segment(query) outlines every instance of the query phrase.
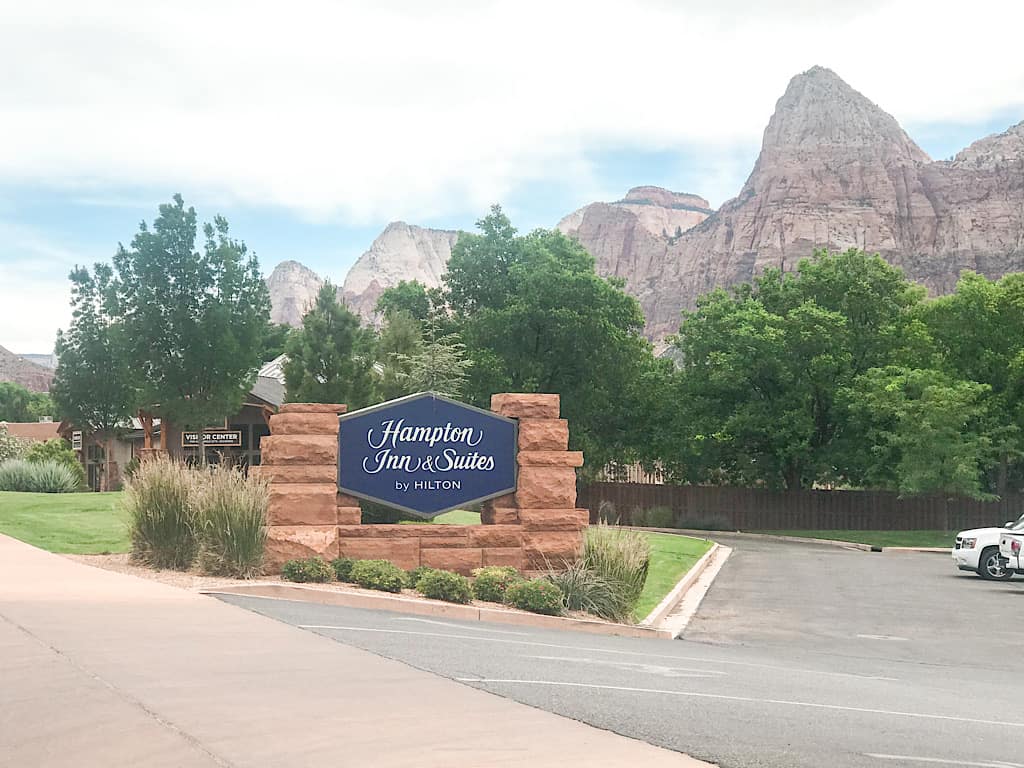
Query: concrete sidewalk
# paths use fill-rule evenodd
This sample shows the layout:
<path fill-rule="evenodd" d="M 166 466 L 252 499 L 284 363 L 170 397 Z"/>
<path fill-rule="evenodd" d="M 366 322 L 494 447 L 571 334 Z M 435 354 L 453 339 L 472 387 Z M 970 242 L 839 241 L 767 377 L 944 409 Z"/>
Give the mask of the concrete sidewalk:
<path fill-rule="evenodd" d="M 256 615 L 204 596 L 149 581 L 84 566 L 0 535 L 0 766 L 195 766 L 303 766 L 316 764 L 365 767 L 559 766 L 576 763 L 592 766 L 700 766 L 704 763 L 500 698 Z"/>

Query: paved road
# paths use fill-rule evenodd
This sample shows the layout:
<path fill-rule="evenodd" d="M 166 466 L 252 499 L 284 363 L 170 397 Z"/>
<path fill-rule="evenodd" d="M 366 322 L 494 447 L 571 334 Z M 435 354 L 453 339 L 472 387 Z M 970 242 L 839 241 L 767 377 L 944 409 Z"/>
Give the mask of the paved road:
<path fill-rule="evenodd" d="M 868 766 L 872 767 L 954 765 L 1005 768 L 1024 765 L 1024 704 L 1006 688 L 1024 678 L 1024 584 L 992 584 L 954 572 L 947 556 L 921 554 L 881 554 L 822 547 L 722 539 L 736 549 L 681 642 L 598 637 L 573 633 L 402 616 L 396 614 L 233 596 L 228 601 L 337 640 L 531 705 L 730 767 Z"/>
<path fill-rule="evenodd" d="M 15 768 L 292 768 L 310 766 L 381 768 L 561 768 L 565 766 L 696 768 L 692 759 L 500 698 L 254 614 L 192 592 L 75 563 L 0 535 L 0 766 Z"/>

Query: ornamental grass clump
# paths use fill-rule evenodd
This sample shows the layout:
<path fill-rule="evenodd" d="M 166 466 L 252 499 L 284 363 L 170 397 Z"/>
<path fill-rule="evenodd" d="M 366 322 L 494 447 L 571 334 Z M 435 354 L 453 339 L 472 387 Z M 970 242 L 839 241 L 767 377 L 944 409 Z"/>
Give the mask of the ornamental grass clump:
<path fill-rule="evenodd" d="M 421 576 L 416 585 L 416 590 L 425 597 L 460 604 L 466 604 L 471 601 L 472 593 L 469 580 L 465 577 L 453 572 L 441 570 L 434 570 Z"/>
<path fill-rule="evenodd" d="M 269 501 L 269 482 L 265 479 L 247 478 L 240 469 L 224 466 L 215 466 L 202 473 L 193 487 L 196 531 L 200 567 L 206 573 L 245 579 L 256 577 L 262 570 L 266 538 L 266 514 Z"/>
<path fill-rule="evenodd" d="M 523 579 L 516 569 L 510 566 L 489 566 L 473 570 L 474 580 L 472 586 L 474 596 L 480 601 L 503 603 L 508 587 Z"/>
<path fill-rule="evenodd" d="M 581 565 L 604 579 L 620 593 L 625 616 L 632 615 L 645 585 L 650 562 L 650 545 L 643 533 L 601 525 L 588 527 L 585 537 Z"/>
<path fill-rule="evenodd" d="M 562 606 L 569 611 L 585 612 L 604 619 L 617 622 L 628 621 L 632 618 L 635 602 L 630 602 L 629 595 L 620 585 L 611 581 L 579 561 L 569 565 L 563 570 L 550 573 L 545 577 L 560 590 Z"/>
<path fill-rule="evenodd" d="M 129 519 L 132 558 L 154 567 L 187 570 L 194 561 L 198 548 L 195 532 L 195 511 L 194 504 L 196 475 L 184 465 L 163 456 L 144 463 L 134 478 L 125 484 L 123 504 Z"/>
<path fill-rule="evenodd" d="M 12 459 L 0 463 L 0 491 L 8 491 L 38 493 L 71 493 L 79 490 L 79 478 L 77 473 L 61 462 L 49 460 L 31 462 L 20 459 Z"/>

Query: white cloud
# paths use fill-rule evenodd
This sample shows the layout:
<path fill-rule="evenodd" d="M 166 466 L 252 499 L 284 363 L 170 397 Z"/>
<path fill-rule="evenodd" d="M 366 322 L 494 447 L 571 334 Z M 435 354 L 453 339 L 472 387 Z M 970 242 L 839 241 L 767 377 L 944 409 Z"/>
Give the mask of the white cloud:
<path fill-rule="evenodd" d="M 202 197 L 287 208 L 310 217 L 360 222 L 399 218 L 415 220 L 483 207 L 529 181 L 572 178 L 589 183 L 588 154 L 596 147 L 670 149 L 702 145 L 726 158 L 730 147 L 757 141 L 790 76 L 815 64 L 827 65 L 902 121 L 977 121 L 1024 101 L 1024 58 L 1017 55 L 1023 10 L 1016 0 L 851 3 L 798 0 L 783 3 L 572 0 L 497 0 L 490 2 L 274 2 L 64 2 L 7 3 L 0 35 L 0 125 L 0 180 L 96 190 L 154 186 L 194 190 Z"/>

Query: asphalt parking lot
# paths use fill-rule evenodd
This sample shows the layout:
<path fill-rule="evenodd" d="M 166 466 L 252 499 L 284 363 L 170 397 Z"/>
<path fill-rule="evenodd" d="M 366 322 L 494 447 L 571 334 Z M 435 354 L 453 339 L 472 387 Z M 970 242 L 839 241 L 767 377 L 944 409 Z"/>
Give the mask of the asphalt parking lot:
<path fill-rule="evenodd" d="M 958 765 L 985 768 L 1024 767 L 1024 706 L 1019 693 L 1024 675 L 1024 581 L 992 584 L 954 570 L 948 556 L 925 554 L 880 554 L 826 547 L 722 538 L 735 550 L 681 641 L 638 640 L 478 623 L 469 623 L 232 595 L 224 600 L 334 639 L 524 703 L 729 767 L 878 766 Z M 425 703 L 425 716 L 443 716 Z"/>

